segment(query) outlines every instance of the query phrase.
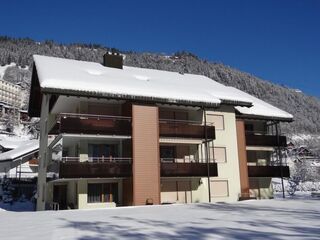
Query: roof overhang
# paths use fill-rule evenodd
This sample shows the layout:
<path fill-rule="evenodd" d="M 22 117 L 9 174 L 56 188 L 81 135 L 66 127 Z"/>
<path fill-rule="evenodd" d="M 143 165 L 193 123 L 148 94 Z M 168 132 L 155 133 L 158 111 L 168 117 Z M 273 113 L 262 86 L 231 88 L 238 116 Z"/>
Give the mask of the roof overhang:
<path fill-rule="evenodd" d="M 257 120 L 271 121 L 284 122 L 292 122 L 294 121 L 293 118 L 286 118 L 276 117 L 266 116 L 254 115 L 242 114 L 237 111 L 236 110 L 237 114 L 236 117 L 240 119 Z"/>
<path fill-rule="evenodd" d="M 227 100 L 222 99 L 221 102 L 221 104 L 230 105 L 236 106 L 247 107 L 251 107 L 253 106 L 252 102 L 241 101 Z"/>
<path fill-rule="evenodd" d="M 215 108 L 219 106 L 219 103 L 215 103 L 196 101 L 191 101 L 179 99 L 173 99 L 153 97 L 139 96 L 135 96 L 123 94 L 115 94 L 103 92 L 95 92 L 76 90 L 65 89 L 55 88 L 41 88 L 39 81 L 36 65 L 33 64 L 31 87 L 29 99 L 29 103 L 28 114 L 31 117 L 40 117 L 42 98 L 42 94 L 50 94 L 55 96 L 55 98 L 51 100 L 51 106 L 53 105 L 59 95 L 72 96 L 84 97 L 93 98 L 99 98 L 110 99 L 131 101 L 136 102 L 151 103 L 172 104 L 179 105 L 196 107 Z M 246 106 L 248 104 L 244 103 Z"/>

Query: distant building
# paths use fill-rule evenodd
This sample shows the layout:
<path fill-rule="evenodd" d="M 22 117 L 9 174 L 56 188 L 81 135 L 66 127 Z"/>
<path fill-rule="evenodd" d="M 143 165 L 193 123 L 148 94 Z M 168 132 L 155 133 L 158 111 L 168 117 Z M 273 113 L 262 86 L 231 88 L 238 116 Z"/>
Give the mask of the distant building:
<path fill-rule="evenodd" d="M 0 79 L 0 101 L 2 104 L 4 106 L 8 108 L 12 107 L 15 108 L 20 108 L 21 106 L 22 101 L 21 94 L 21 87 L 6 81 Z"/>

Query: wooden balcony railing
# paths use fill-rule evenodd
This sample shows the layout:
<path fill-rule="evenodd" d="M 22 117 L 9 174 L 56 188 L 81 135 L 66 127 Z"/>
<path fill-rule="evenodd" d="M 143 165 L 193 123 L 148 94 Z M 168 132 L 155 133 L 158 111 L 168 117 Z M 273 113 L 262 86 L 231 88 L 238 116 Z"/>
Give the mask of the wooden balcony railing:
<path fill-rule="evenodd" d="M 86 161 L 80 160 L 79 157 L 64 157 L 59 163 L 59 178 L 94 178 L 101 177 L 105 178 L 124 177 L 128 177 L 132 176 L 132 158 L 97 158 L 89 159 Z M 161 177 L 204 177 L 208 176 L 207 163 L 201 162 L 175 162 L 161 161 L 160 167 Z M 217 165 L 218 164 L 210 162 L 209 165 L 209 170 L 210 176 L 218 176 Z"/>
<path fill-rule="evenodd" d="M 246 145 L 249 146 L 260 146 L 273 147 L 277 147 L 278 145 L 281 147 L 286 147 L 287 145 L 287 141 L 285 136 L 279 136 L 279 144 L 278 141 L 278 137 L 274 135 L 261 134 L 247 133 L 246 134 Z"/>
<path fill-rule="evenodd" d="M 99 177 L 103 178 L 124 177 L 128 177 L 132 176 L 132 171 L 131 158 L 91 158 L 86 161 L 81 160 L 77 157 L 66 157 L 68 158 L 63 158 L 59 165 L 59 178 L 95 178 Z"/>
<path fill-rule="evenodd" d="M 53 134 L 65 133 L 84 134 L 116 135 L 123 136 L 132 136 L 132 126 L 130 117 L 101 115 L 84 114 L 66 113 L 62 113 L 58 115 L 56 124 L 53 128 L 50 133 Z M 200 124 L 199 122 L 179 120 L 171 120 L 161 119 L 159 122 L 159 133 L 160 137 L 184 138 L 205 139 L 211 140 L 215 139 L 215 127 L 210 125 L 205 126 Z"/>
<path fill-rule="evenodd" d="M 286 178 L 290 177 L 290 173 L 289 168 L 288 166 L 248 166 L 248 173 L 249 177 L 286 177 Z M 282 170 L 282 175 L 281 173 Z"/>
<path fill-rule="evenodd" d="M 56 126 L 53 128 L 52 133 L 64 133 L 87 134 L 114 135 L 126 136 L 130 136 L 132 132 L 131 127 L 131 117 L 99 115 L 83 114 L 62 113 L 58 117 Z"/>
<path fill-rule="evenodd" d="M 207 163 L 201 163 L 197 162 L 193 163 L 194 162 L 188 163 L 175 163 L 161 162 L 160 169 L 161 177 L 204 177 L 208 176 L 208 167 Z M 218 176 L 217 163 L 209 163 L 209 173 L 211 177 L 213 177 Z"/>
<path fill-rule="evenodd" d="M 202 125 L 198 122 L 190 121 L 178 120 L 174 120 L 160 119 L 159 124 L 159 131 L 160 137 L 181 138 L 185 138 L 204 139 L 207 137 L 208 140 L 211 140 L 215 139 L 215 127 L 213 126 L 206 126 Z M 206 136 L 205 136 L 205 130 L 206 128 L 207 136 Z"/>

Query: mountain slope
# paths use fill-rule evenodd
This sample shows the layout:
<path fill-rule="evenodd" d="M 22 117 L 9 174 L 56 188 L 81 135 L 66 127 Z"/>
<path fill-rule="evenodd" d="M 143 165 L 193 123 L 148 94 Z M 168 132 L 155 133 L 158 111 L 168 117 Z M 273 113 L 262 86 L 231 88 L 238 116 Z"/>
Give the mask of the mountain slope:
<path fill-rule="evenodd" d="M 293 135 L 306 134 L 320 134 L 320 99 L 309 96 L 303 93 L 299 93 L 294 90 L 260 79 L 252 75 L 222 64 L 202 60 L 192 54 L 184 52 L 177 53 L 172 56 L 166 56 L 159 54 L 125 52 L 125 65 L 188 73 L 201 74 L 206 76 L 226 85 L 233 86 L 258 97 L 294 115 L 295 121 L 290 124 L 283 124 L 283 131 Z M 0 37 L 0 64 L 3 65 L 14 62 L 21 67 L 14 66 L 8 67 L 3 76 L 4 79 L 13 82 L 21 82 L 25 89 L 29 89 L 31 73 L 29 69 L 23 67 L 32 65 L 32 54 L 38 54 L 83 60 L 88 61 L 101 62 L 103 54 L 107 51 L 116 50 L 104 47 L 94 44 L 74 44 L 64 45 L 55 43 L 51 41 L 47 41 L 39 43 L 29 39 L 16 39 L 5 37 Z"/>

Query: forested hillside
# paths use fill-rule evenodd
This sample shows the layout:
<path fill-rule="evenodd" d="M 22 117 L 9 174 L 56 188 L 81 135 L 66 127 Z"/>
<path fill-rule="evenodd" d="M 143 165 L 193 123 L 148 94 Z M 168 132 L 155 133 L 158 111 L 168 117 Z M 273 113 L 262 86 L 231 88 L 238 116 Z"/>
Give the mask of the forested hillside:
<path fill-rule="evenodd" d="M 318 98 L 309 96 L 303 93 L 296 92 L 295 90 L 266 81 L 249 74 L 220 63 L 211 62 L 203 60 L 192 54 L 185 52 L 178 52 L 169 57 L 161 54 L 149 53 L 121 52 L 125 54 L 125 65 L 134 66 L 197 74 L 201 74 L 206 76 L 226 85 L 233 86 L 252 94 L 294 115 L 295 121 L 289 126 L 284 124 L 282 130 L 293 135 L 310 134 L 316 135 L 320 133 L 320 101 Z M 104 53 L 111 50 L 118 51 L 117 49 L 113 49 L 94 44 L 72 44 L 64 45 L 55 43 L 51 41 L 39 42 L 29 39 L 15 39 L 7 37 L 0 37 L 0 65 L 5 65 L 14 62 L 18 65 L 7 68 L 3 76 L 4 79 L 13 82 L 19 83 L 26 89 L 30 87 L 30 82 L 32 59 L 32 54 L 38 54 L 89 61 L 101 62 Z"/>

